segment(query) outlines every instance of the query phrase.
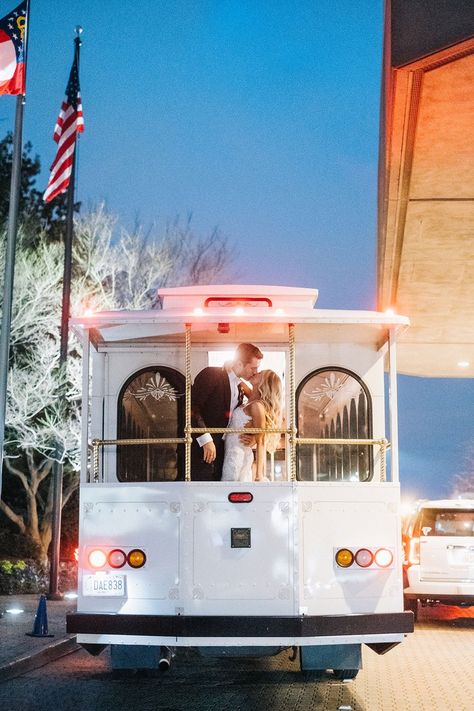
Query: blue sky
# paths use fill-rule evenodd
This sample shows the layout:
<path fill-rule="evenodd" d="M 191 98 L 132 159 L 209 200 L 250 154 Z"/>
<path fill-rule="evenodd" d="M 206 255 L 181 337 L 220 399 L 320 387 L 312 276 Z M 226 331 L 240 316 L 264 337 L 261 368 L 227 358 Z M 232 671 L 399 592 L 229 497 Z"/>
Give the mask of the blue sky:
<path fill-rule="evenodd" d="M 47 169 L 55 154 L 52 133 L 72 61 L 75 24 L 84 26 L 80 73 L 85 122 L 79 155 L 78 198 L 85 206 L 103 199 L 124 225 L 131 225 L 137 214 L 146 226 L 153 222 L 159 227 L 177 215 L 192 213 L 195 230 L 208 233 L 216 224 L 238 248 L 239 282 L 297 285 L 319 288 L 321 308 L 375 308 L 376 198 L 383 12 L 382 0 L 251 1 L 247 0 L 113 0 L 73 4 L 50 0 L 32 0 L 24 132 Z M 451 479 L 462 467 L 463 456 L 472 433 L 472 382 L 400 378 L 400 471 L 404 490 L 418 496 L 448 495 Z M 14 97 L 1 97 L 0 133 L 13 126 Z M 7 12 L 11 6 L 1 0 L 0 5 Z"/>

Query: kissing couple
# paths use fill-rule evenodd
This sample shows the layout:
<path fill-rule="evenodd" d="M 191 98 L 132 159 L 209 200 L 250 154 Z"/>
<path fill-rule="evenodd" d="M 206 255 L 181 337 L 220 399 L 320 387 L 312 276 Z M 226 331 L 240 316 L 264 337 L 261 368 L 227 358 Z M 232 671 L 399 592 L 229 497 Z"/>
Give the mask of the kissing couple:
<path fill-rule="evenodd" d="M 249 343 L 242 343 L 237 347 L 233 359 L 222 367 L 206 367 L 196 376 L 192 389 L 192 426 L 202 428 L 258 428 L 277 429 L 281 427 L 282 417 L 282 386 L 280 378 L 274 371 L 268 369 L 258 372 L 263 355 L 257 346 Z M 192 440 L 192 479 L 199 481 L 260 481 L 264 480 L 266 453 L 275 450 L 280 439 L 280 434 L 237 434 L 233 433 L 215 434 L 206 433 Z M 255 460 L 253 451 L 255 447 Z"/>

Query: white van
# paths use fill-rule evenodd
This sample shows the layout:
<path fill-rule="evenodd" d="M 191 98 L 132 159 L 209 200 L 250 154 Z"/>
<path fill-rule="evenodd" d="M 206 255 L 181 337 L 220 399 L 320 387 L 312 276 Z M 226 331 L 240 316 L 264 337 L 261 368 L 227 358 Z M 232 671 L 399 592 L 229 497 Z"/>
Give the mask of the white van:
<path fill-rule="evenodd" d="M 416 616 L 419 600 L 423 604 L 440 604 L 464 606 L 474 606 L 474 499 L 459 499 L 453 500 L 423 501 L 415 517 L 411 519 L 405 542 L 405 583 L 404 596 L 406 609 L 411 609 Z"/>

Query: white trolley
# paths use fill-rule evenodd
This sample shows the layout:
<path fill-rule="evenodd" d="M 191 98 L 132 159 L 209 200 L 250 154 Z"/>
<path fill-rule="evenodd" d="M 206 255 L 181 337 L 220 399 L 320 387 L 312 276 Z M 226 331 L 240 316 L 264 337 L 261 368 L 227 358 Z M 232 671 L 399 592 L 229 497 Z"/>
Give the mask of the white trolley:
<path fill-rule="evenodd" d="M 361 644 L 383 654 L 413 630 L 413 613 L 403 611 L 402 562 L 397 449 L 396 336 L 408 326 L 408 319 L 398 315 L 365 311 L 322 310 L 315 308 L 317 290 L 289 287 L 227 285 L 173 288 L 160 290 L 160 310 L 100 313 L 73 319 L 73 326 L 83 343 L 83 438 L 80 501 L 78 612 L 68 615 L 67 628 L 94 655 L 111 644 L 114 667 L 155 667 L 170 648 L 195 646 L 204 654 L 274 654 L 284 648 L 299 648 L 302 669 L 333 670 L 338 677 L 354 677 L 361 666 Z M 254 342 L 264 353 L 263 367 L 279 368 L 285 384 L 285 416 L 280 447 L 266 462 L 268 482 L 241 483 L 194 481 L 190 457 L 192 436 L 203 432 L 191 427 L 191 389 L 194 376 L 212 361 L 222 363 L 240 342 Z"/>

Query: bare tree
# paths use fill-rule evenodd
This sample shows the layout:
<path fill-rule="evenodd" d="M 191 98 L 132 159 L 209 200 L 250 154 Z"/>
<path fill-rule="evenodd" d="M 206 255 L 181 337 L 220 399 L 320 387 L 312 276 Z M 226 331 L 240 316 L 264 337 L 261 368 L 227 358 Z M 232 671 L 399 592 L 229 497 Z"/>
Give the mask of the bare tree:
<path fill-rule="evenodd" d="M 11 341 L 11 367 L 9 375 L 5 469 L 19 485 L 24 497 L 24 506 L 15 506 L 10 502 L 0 499 L 0 509 L 32 544 L 39 559 L 46 564 L 52 529 L 52 464 L 59 451 L 64 467 L 63 506 L 78 486 L 81 383 L 79 345 L 71 334 L 66 374 L 59 366 L 59 350 L 62 288 L 63 250 L 61 244 L 49 242 L 45 235 L 37 240 L 34 251 L 28 247 L 28 240 L 21 240 L 18 250 Z M 86 308 L 98 310 L 153 308 L 157 306 L 156 290 L 161 286 L 222 281 L 226 279 L 232 255 L 226 239 L 216 230 L 206 237 L 195 236 L 188 221 L 183 227 L 177 220 L 161 237 L 145 234 L 138 228 L 131 234 L 117 228 L 116 219 L 100 206 L 76 221 L 73 251 L 73 274 L 71 298 L 71 313 L 79 313 Z M 0 273 L 4 269 L 0 259 Z"/>

